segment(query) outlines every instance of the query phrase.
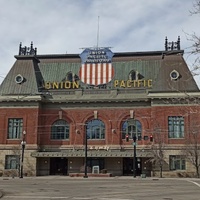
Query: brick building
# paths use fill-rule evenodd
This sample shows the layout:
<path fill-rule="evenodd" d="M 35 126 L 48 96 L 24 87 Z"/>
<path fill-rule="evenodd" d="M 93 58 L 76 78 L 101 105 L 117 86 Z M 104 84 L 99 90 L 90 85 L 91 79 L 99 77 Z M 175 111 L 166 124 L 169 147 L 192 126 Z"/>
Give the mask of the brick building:
<path fill-rule="evenodd" d="M 114 175 L 133 175 L 138 176 L 142 174 L 149 176 L 157 175 L 161 169 L 164 176 L 192 175 L 196 170 L 187 157 L 186 150 L 191 137 L 191 133 L 198 132 L 199 116 L 198 100 L 200 95 L 198 87 L 183 57 L 184 51 L 180 49 L 180 38 L 175 42 L 168 42 L 166 37 L 165 44 L 165 50 L 161 51 L 135 52 L 128 52 L 114 53 L 108 48 L 85 48 L 81 54 L 43 55 L 37 55 L 37 50 L 32 43 L 30 47 L 19 45 L 19 55 L 15 56 L 16 61 L 0 86 L 0 146 L 1 150 L 0 155 L 2 162 L 0 168 L 3 175 L 19 174 L 28 175 L 69 175 L 75 173 L 108 173 Z"/>

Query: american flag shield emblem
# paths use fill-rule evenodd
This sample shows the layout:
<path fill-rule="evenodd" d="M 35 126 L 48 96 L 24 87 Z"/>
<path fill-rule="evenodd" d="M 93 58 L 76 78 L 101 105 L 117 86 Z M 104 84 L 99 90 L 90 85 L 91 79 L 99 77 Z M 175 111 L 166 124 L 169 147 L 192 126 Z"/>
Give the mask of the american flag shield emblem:
<path fill-rule="evenodd" d="M 98 86 L 98 85 L 105 84 L 109 82 L 113 79 L 114 75 L 114 68 L 113 68 L 111 60 L 113 56 L 113 53 L 109 50 L 111 49 L 106 48 L 90 49 L 88 48 L 84 50 L 80 56 L 82 61 L 81 67 L 79 73 L 79 77 L 82 82 L 86 84 Z"/>

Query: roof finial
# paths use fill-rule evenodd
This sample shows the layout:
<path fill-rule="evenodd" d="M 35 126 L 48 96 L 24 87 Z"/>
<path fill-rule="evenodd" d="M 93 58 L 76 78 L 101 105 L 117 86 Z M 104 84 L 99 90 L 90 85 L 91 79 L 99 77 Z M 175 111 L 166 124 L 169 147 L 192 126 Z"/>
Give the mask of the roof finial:
<path fill-rule="evenodd" d="M 168 46 L 167 48 L 168 44 L 168 40 L 166 35 L 165 42 L 165 49 L 167 52 L 168 48 Z"/>
<path fill-rule="evenodd" d="M 176 42 L 172 41 L 173 42 L 168 42 L 167 36 L 165 39 L 165 51 L 169 51 L 180 50 L 180 36 L 178 36 L 178 40 Z"/>
<path fill-rule="evenodd" d="M 19 55 L 36 55 L 37 53 L 37 48 L 34 49 L 33 47 L 33 43 L 32 41 L 30 47 L 25 46 L 23 47 L 22 48 L 22 44 L 20 41 L 19 50 Z"/>
<path fill-rule="evenodd" d="M 180 50 L 180 36 L 178 36 L 177 45 L 177 50 Z"/>

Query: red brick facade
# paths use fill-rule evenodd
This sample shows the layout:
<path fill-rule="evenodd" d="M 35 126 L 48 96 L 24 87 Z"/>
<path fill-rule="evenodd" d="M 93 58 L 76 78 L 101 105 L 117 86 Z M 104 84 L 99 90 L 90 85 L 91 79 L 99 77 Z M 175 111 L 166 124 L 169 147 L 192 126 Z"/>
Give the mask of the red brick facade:
<path fill-rule="evenodd" d="M 199 115 L 200 109 L 199 104 L 200 92 L 183 58 L 183 52 L 179 48 L 169 52 L 168 50 L 156 52 L 117 53 L 113 54 L 112 66 L 107 68 L 107 64 L 110 63 L 108 49 L 101 50 L 101 58 L 109 61 L 108 63 L 92 63 L 84 65 L 78 54 L 68 55 L 36 55 L 33 49 L 32 53 L 24 54 L 20 45 L 20 53 L 16 58 L 16 62 L 0 87 L 0 131 L 0 144 L 2 151 L 0 155 L 3 162 L 2 173 L 5 175 L 21 169 L 20 174 L 33 175 L 69 175 L 74 173 L 93 172 L 94 168 L 99 168 L 99 173 L 107 173 L 112 176 L 127 175 L 138 175 L 157 176 L 160 169 L 165 176 L 195 176 L 195 167 L 184 152 L 187 148 L 192 135 L 198 136 L 200 119 Z M 105 128 L 103 137 L 86 139 L 86 135 L 88 123 L 94 119 L 101 122 Z M 68 123 L 63 132 L 67 133 L 69 124 L 69 137 L 52 139 L 53 125 L 58 120 Z M 108 82 L 98 85 L 88 85 L 86 74 L 90 77 L 90 81 L 99 82 L 91 79 L 95 77 L 105 81 L 103 76 L 104 72 Z M 126 134 L 132 134 L 128 141 L 124 137 L 123 126 L 127 121 Z M 23 127 L 11 121 L 8 119 L 22 119 Z M 89 58 L 97 54 L 99 50 L 89 49 Z M 200 137 L 196 137 L 196 141 L 193 140 L 193 146 L 200 144 Z M 93 65 L 102 72 L 94 72 Z M 80 79 L 80 65 L 82 69 L 82 79 Z M 76 87 L 64 87 L 75 83 Z M 8 139 L 9 132 L 13 137 Z M 25 140 L 25 151 L 22 144 Z M 137 134 L 141 132 L 141 139 Z M 151 142 L 149 136 L 154 137 Z M 24 169 L 22 160 L 24 155 Z M 108 77 L 110 72 L 113 77 Z M 136 126 L 136 121 L 141 123 Z M 60 130 L 56 129 L 56 135 Z M 177 44 L 181 43 L 179 38 Z"/>
<path fill-rule="evenodd" d="M 2 132 L 0 136 L 0 144 L 19 144 L 19 140 L 11 140 L 7 139 L 8 125 L 8 118 L 23 118 L 23 128 L 27 133 L 26 138 L 27 144 L 34 145 L 84 145 L 85 124 L 90 120 L 94 118 L 94 111 L 97 111 L 98 119 L 102 120 L 105 124 L 106 130 L 106 138 L 102 141 L 89 141 L 89 145 L 130 145 L 132 141 L 127 142 L 121 138 L 121 122 L 130 118 L 130 111 L 133 110 L 134 114 L 134 118 L 140 121 L 142 125 L 142 135 L 150 136 L 154 133 L 154 129 L 159 123 L 159 125 L 166 136 L 165 144 L 184 144 L 186 139 L 168 139 L 168 116 L 184 116 L 185 126 L 186 130 L 185 133 L 187 134 L 193 129 L 192 124 L 198 123 L 200 120 L 199 114 L 200 110 L 199 106 L 158 106 L 151 108 L 130 108 L 122 109 L 118 108 L 102 109 L 98 108 L 90 109 L 50 109 L 46 110 L 35 108 L 1 108 L 0 125 Z M 53 122 L 59 119 L 59 112 L 61 112 L 62 118 L 70 124 L 70 139 L 66 141 L 53 141 L 50 139 L 51 129 Z M 140 145 L 148 145 L 149 141 L 142 140 L 137 143 Z"/>

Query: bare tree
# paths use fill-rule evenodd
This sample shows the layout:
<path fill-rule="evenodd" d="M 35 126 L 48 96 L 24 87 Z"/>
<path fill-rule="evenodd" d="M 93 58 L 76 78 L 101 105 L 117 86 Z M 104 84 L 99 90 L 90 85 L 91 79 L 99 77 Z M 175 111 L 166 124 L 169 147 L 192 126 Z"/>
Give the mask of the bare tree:
<path fill-rule="evenodd" d="M 183 113 L 184 113 L 185 110 L 185 115 L 187 115 L 190 121 L 189 126 L 187 129 L 185 137 L 185 144 L 182 149 L 182 154 L 185 156 L 186 160 L 190 162 L 194 167 L 196 172 L 196 175 L 199 179 L 200 175 L 200 134 L 199 127 L 200 129 L 199 121 L 199 117 L 198 117 L 200 113 L 199 107 L 200 103 L 200 99 L 195 97 L 191 97 L 189 96 L 184 99 L 184 104 L 186 104 L 189 106 L 185 107 L 180 107 L 180 112 Z"/>
<path fill-rule="evenodd" d="M 198 128 L 197 124 L 193 124 L 189 130 L 189 134 L 188 132 L 186 143 L 185 146 L 183 150 L 184 155 L 185 155 L 187 160 L 195 167 L 196 173 L 196 175 L 199 179 L 200 175 L 200 147 L 199 140 L 200 142 L 200 137 L 199 126 Z"/>
<path fill-rule="evenodd" d="M 192 44 L 190 48 L 191 49 L 190 54 L 193 55 L 198 55 L 200 52 L 200 36 L 199 36 L 194 32 L 190 34 L 187 34 L 186 32 L 186 36 L 188 40 L 192 42 Z M 200 15 L 200 0 L 196 0 L 194 4 L 193 3 L 193 8 L 194 9 L 190 10 L 190 14 L 193 15 Z M 199 68 L 200 62 L 200 58 L 197 56 L 193 64 L 193 72 L 199 69 L 200 67 Z M 195 73 L 194 74 L 195 76 Z"/>
<path fill-rule="evenodd" d="M 164 177 L 163 176 L 163 166 L 165 162 L 165 144 L 165 138 L 164 134 L 160 128 L 158 127 L 157 127 L 154 129 L 153 140 L 152 144 L 150 144 L 151 154 L 152 154 L 152 158 L 149 159 L 150 162 L 156 166 L 159 166 L 160 172 L 160 178 Z"/>
<path fill-rule="evenodd" d="M 200 1 L 199 0 L 195 0 L 197 1 L 193 4 L 193 9 L 189 12 L 192 14 L 200 14 Z"/>

